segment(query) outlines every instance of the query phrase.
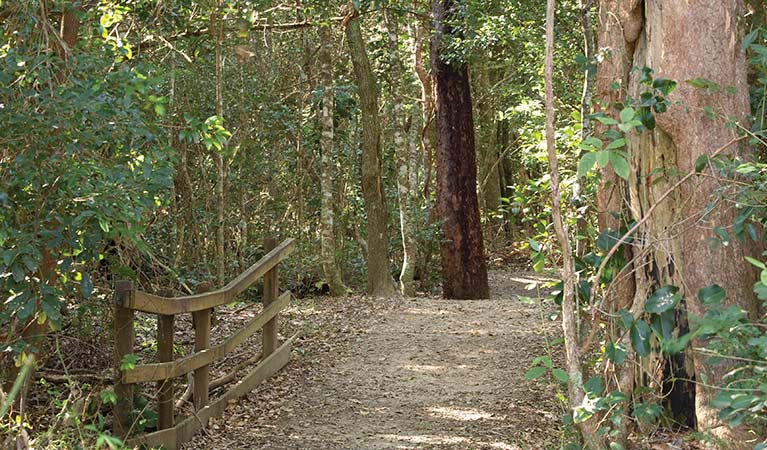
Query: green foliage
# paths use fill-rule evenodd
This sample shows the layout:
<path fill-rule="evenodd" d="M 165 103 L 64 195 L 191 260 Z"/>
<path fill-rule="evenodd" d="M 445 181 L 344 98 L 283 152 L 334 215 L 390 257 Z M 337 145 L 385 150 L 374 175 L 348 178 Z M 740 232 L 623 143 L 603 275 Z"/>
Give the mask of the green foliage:
<path fill-rule="evenodd" d="M 721 287 L 713 285 L 699 290 L 698 297 L 708 308 L 703 317 L 692 317 L 692 335 L 708 340 L 706 351 L 710 364 L 728 364 L 729 370 L 724 377 L 724 381 L 714 401 L 714 406 L 720 409 L 720 417 L 732 425 L 737 426 L 745 423 L 751 426 L 762 427 L 767 424 L 767 321 L 764 317 L 758 322 L 749 321 L 746 311 L 724 304 L 725 292 Z"/>
<path fill-rule="evenodd" d="M 32 319 L 56 329 L 61 326 L 61 309 L 66 297 L 90 298 L 94 290 L 93 277 L 87 271 L 91 263 L 103 260 L 108 241 L 140 244 L 146 214 L 161 204 L 171 178 L 171 152 L 156 119 L 165 100 L 158 92 L 160 81 L 155 69 L 145 64 L 115 63 L 115 48 L 97 39 L 87 41 L 65 61 L 41 45 L 40 35 L 47 33 L 30 13 L 14 34 L 3 35 L 5 45 L 0 53 L 0 141 L 12 145 L 0 161 L 0 243 L 3 249 L 0 261 L 1 285 L 8 298 L 0 317 L 3 327 L 15 319 L 24 324 Z"/>
<path fill-rule="evenodd" d="M 640 85 L 646 89 L 638 99 L 629 98 L 625 105 L 617 105 L 620 110 L 618 118 L 613 118 L 602 113 L 594 114 L 593 118 L 605 126 L 616 127 L 606 131 L 603 137 L 609 140 L 605 144 L 603 140 L 593 136 L 586 139 L 581 143 L 580 147 L 587 152 L 582 155 L 578 164 L 578 176 L 583 177 L 596 166 L 603 169 L 610 166 L 620 178 L 627 181 L 631 172 L 630 155 L 623 151 L 617 150 L 626 146 L 626 134 L 634 131 L 641 132 L 646 129 L 651 130 L 655 128 L 655 119 L 654 114 L 666 112 L 671 103 L 666 97 L 676 89 L 676 82 L 665 78 L 653 78 L 653 70 L 645 67 L 640 77 Z"/>

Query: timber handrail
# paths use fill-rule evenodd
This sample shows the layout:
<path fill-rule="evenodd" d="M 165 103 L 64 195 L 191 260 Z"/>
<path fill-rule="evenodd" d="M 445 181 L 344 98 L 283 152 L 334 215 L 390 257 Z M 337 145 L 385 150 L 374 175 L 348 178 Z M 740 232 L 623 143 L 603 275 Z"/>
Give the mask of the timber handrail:
<path fill-rule="evenodd" d="M 224 287 L 220 289 L 209 292 L 187 296 L 171 298 L 146 293 L 138 291 L 131 291 L 130 294 L 122 297 L 122 306 L 131 310 L 164 315 L 170 315 L 200 311 L 229 303 L 238 295 L 246 290 L 257 280 L 262 277 L 293 251 L 295 244 L 294 239 L 287 239 L 267 254 Z"/>
<path fill-rule="evenodd" d="M 288 303 L 291 296 L 290 292 L 284 292 L 278 300 L 267 307 L 247 325 L 236 332 L 220 344 L 210 348 L 171 362 L 156 363 L 137 365 L 132 369 L 122 372 L 122 383 L 133 383 L 163 380 L 180 376 L 221 359 L 259 330 L 270 320 L 278 314 Z"/>
<path fill-rule="evenodd" d="M 118 369 L 118 375 L 114 389 L 117 399 L 114 409 L 114 432 L 121 437 L 127 437 L 129 445 L 161 446 L 167 450 L 175 450 L 183 443 L 191 440 L 210 418 L 222 414 L 228 402 L 244 395 L 290 362 L 292 338 L 280 345 L 278 337 L 278 315 L 290 302 L 291 292 L 279 293 L 278 264 L 291 253 L 295 245 L 294 239 L 287 239 L 278 246 L 273 238 L 263 240 L 267 254 L 221 289 L 211 291 L 208 283 L 201 283 L 196 295 L 173 298 L 163 295 L 153 295 L 135 290 L 131 281 L 117 281 L 115 288 L 114 320 L 115 330 L 115 363 Z M 216 345 L 211 346 L 211 317 L 213 308 L 228 303 L 263 277 L 263 310 L 244 326 Z M 262 349 L 260 362 L 236 384 L 211 402 L 210 365 L 229 354 L 262 329 Z M 134 385 L 143 382 L 157 382 L 158 431 L 147 434 L 132 435 L 134 411 Z M 157 315 L 157 363 L 130 364 L 135 342 L 134 314 L 138 311 Z M 191 312 L 195 337 L 193 353 L 177 360 L 173 356 L 175 315 Z M 192 389 L 194 410 L 193 415 L 177 422 L 174 411 L 174 379 L 193 371 Z M 239 366 L 228 375 L 233 379 L 243 366 Z"/>

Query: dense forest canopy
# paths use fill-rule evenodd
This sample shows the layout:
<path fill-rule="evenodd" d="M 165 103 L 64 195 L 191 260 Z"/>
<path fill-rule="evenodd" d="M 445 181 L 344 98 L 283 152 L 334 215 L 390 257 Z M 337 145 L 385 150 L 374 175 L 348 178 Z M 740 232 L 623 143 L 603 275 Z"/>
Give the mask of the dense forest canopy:
<path fill-rule="evenodd" d="M 299 298 L 368 296 L 407 299 L 435 295 L 453 299 L 489 298 L 488 267 L 554 274 L 559 281 L 539 284 L 540 303 L 562 327 L 551 354 L 534 359 L 525 378 L 551 383 L 562 403 L 563 423 L 550 431 L 567 448 L 650 448 L 650 437 L 660 431 L 680 432 L 703 448 L 767 448 L 767 187 L 767 4 L 761 0 L 547 0 L 322 1 L 180 0 L 0 0 L 0 339 L 0 443 L 25 448 L 122 448 L 128 437 L 113 426 L 110 412 L 117 401 L 109 376 L 101 376 L 99 401 L 46 397 L 42 374 L 63 361 L 61 348 L 76 341 L 114 342 L 112 304 L 115 282 L 130 279 L 139 290 L 162 296 L 187 296 L 227 284 L 268 252 L 264 238 L 296 239 L 296 253 L 281 268 L 281 282 Z M 135 405 L 142 432 L 158 429 L 157 420 L 137 411 L 155 411 L 152 395 Z M 126 371 L 158 344 L 147 337 L 149 343 L 115 370 Z M 56 406 L 27 414 L 30 395 Z M 57 439 L 65 415 L 80 431 Z M 115 362 L 101 356 L 87 368 L 107 372 Z M 243 302 L 259 297 L 254 288 Z"/>

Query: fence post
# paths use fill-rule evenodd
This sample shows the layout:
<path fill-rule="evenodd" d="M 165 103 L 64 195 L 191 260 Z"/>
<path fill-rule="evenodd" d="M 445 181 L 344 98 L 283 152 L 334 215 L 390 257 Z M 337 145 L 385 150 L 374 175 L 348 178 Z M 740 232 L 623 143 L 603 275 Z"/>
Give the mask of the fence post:
<path fill-rule="evenodd" d="M 114 433 L 120 437 L 126 437 L 131 429 L 130 422 L 133 405 L 133 385 L 122 383 L 122 372 L 120 368 L 125 355 L 132 354 L 135 336 L 134 331 L 134 311 L 124 306 L 129 298 L 133 291 L 133 281 L 116 281 L 115 286 L 114 298 L 115 356 L 115 361 L 117 378 L 114 389 L 117 400 L 114 410 Z"/>
<path fill-rule="evenodd" d="M 193 321 L 195 332 L 195 353 L 210 348 L 211 320 L 211 308 L 199 311 L 193 312 Z M 209 364 L 194 370 L 194 386 L 193 397 L 195 409 L 198 411 L 209 404 Z M 197 289 L 197 293 L 205 293 L 212 289 L 211 284 L 206 282 L 199 285 Z"/>
<path fill-rule="evenodd" d="M 264 275 L 264 281 L 262 302 L 264 308 L 268 307 L 272 302 L 276 301 L 279 295 L 279 290 L 278 265 L 276 265 Z M 273 319 L 269 320 L 263 327 L 262 343 L 263 351 L 263 357 L 265 358 L 273 353 L 278 348 L 278 317 L 276 314 Z M 275 238 L 264 238 L 263 245 L 264 249 L 267 253 L 277 247 L 277 242 Z"/>
<path fill-rule="evenodd" d="M 162 380 L 157 382 L 158 392 L 158 430 L 161 430 L 173 427 L 174 423 L 174 381 L 171 377 L 170 379 Z M 157 344 L 157 358 L 160 363 L 173 361 L 174 333 L 174 315 L 158 315 Z M 169 290 L 163 290 L 159 294 L 164 297 L 172 297 L 173 293 Z"/>

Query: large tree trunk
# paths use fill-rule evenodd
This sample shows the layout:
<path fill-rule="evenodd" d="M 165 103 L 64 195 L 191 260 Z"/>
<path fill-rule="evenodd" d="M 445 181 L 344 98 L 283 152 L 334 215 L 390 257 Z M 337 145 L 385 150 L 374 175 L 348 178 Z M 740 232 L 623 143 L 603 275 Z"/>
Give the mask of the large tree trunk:
<path fill-rule="evenodd" d="M 727 291 L 727 303 L 756 313 L 756 305 L 751 288 L 755 279 L 754 274 L 742 261 L 746 251 L 736 239 L 716 248 L 711 245 L 714 227 L 731 225 L 736 214 L 734 206 L 711 195 L 720 187 L 713 177 L 694 177 L 682 184 L 679 190 L 661 201 L 660 196 L 679 179 L 679 174 L 693 173 L 698 156 L 712 153 L 732 140 L 736 132 L 725 126 L 725 119 L 707 117 L 704 108 L 712 106 L 719 117 L 734 117 L 743 122 L 749 113 L 745 57 L 741 48 L 739 26 L 741 3 L 737 0 L 700 0 L 682 3 L 671 0 L 654 0 L 627 2 L 606 0 L 602 6 L 599 48 L 607 48 L 613 57 L 604 61 L 599 69 L 598 90 L 604 100 L 617 100 L 625 94 L 636 98 L 648 88 L 640 83 L 639 73 L 629 74 L 630 67 L 648 67 L 656 71 L 655 76 L 679 81 L 679 87 L 669 98 L 672 104 L 668 112 L 656 115 L 657 129 L 629 137 L 628 151 L 632 156 L 632 172 L 626 191 L 603 189 L 600 198 L 601 226 L 611 222 L 608 211 L 620 211 L 623 202 L 633 220 L 640 220 L 655 206 L 652 218 L 644 223 L 634 244 L 636 259 L 634 306 L 655 289 L 666 284 L 677 285 L 684 294 L 687 313 L 700 317 L 706 310 L 695 298 L 698 290 L 715 282 Z M 695 385 L 695 418 L 699 429 L 729 440 L 733 446 L 738 446 L 738 432 L 722 423 L 712 403 L 715 392 L 706 386 L 719 386 L 728 366 L 711 364 L 706 356 L 692 351 L 693 364 L 678 361 L 671 364 L 681 364 L 699 380 L 706 381 Z M 699 76 L 724 86 L 736 86 L 737 94 L 716 93 L 697 89 L 684 82 Z M 662 361 L 642 364 L 645 370 L 663 370 Z M 614 79 L 621 85 L 622 94 L 606 88 Z M 693 347 L 704 347 L 706 342 L 693 342 Z M 683 327 L 687 319 L 679 317 Z"/>
<path fill-rule="evenodd" d="M 335 218 L 334 209 L 334 166 L 333 161 L 334 139 L 334 119 L 335 101 L 333 89 L 333 75 L 331 51 L 332 36 L 329 27 L 322 26 L 320 32 L 321 47 L 319 53 L 323 91 L 321 111 L 321 122 L 322 132 L 320 140 L 321 154 L 321 194 L 320 233 L 322 266 L 325 278 L 332 296 L 341 296 L 347 293 L 347 289 L 343 282 L 336 258 L 336 243 L 334 227 Z"/>
<path fill-rule="evenodd" d="M 367 287 L 368 294 L 375 296 L 391 296 L 395 291 L 388 255 L 387 210 L 382 179 L 381 138 L 380 122 L 378 114 L 378 87 L 368 57 L 356 12 L 350 3 L 349 7 L 352 17 L 347 21 L 346 32 L 351 57 L 358 86 L 361 110 L 362 129 L 362 187 L 368 220 Z"/>
<path fill-rule="evenodd" d="M 443 57 L 443 39 L 455 32 L 450 23 L 456 13 L 456 3 L 452 0 L 435 0 L 432 4 L 432 12 L 436 31 L 431 43 L 431 60 L 436 86 L 437 168 L 437 197 L 438 209 L 444 235 L 441 246 L 443 296 L 447 298 L 472 299 L 489 297 L 489 291 L 477 195 L 474 131 L 469 79 L 466 64 L 456 61 L 446 62 Z"/>

